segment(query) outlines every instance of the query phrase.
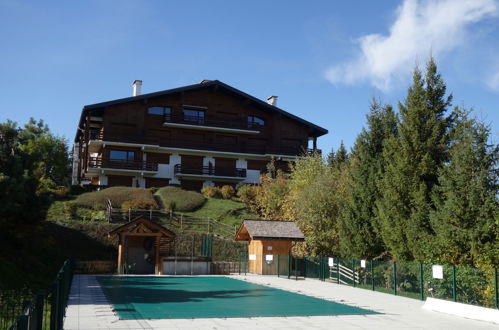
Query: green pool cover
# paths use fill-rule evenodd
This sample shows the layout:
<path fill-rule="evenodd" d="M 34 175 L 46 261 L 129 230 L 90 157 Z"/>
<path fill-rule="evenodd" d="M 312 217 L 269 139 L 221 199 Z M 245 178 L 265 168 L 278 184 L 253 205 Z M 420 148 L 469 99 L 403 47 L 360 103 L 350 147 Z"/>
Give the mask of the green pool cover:
<path fill-rule="evenodd" d="M 187 318 L 260 317 L 338 315 L 369 314 L 377 314 L 372 311 L 286 291 L 224 277 L 114 277 L 97 277 L 104 292 L 113 305 L 120 319 L 162 319 Z"/>

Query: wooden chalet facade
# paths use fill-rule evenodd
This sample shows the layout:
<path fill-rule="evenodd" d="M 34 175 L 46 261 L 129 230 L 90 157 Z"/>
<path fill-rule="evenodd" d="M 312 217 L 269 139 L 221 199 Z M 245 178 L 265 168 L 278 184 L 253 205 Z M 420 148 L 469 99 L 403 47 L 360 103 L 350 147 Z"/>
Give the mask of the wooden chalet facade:
<path fill-rule="evenodd" d="M 304 235 L 295 223 L 290 221 L 266 220 L 244 220 L 241 224 L 236 234 L 235 241 L 248 241 L 248 272 L 263 275 L 277 275 L 277 269 L 274 265 L 277 261 L 278 256 L 286 256 L 290 254 L 294 242 L 304 241 Z"/>
<path fill-rule="evenodd" d="M 327 130 L 279 109 L 275 104 L 276 97 L 271 97 L 267 103 L 216 80 L 210 81 L 205 80 L 198 84 L 147 94 L 134 93 L 132 97 L 85 106 L 82 111 L 76 134 L 74 147 L 73 184 L 89 184 L 107 186 L 159 187 L 171 184 L 180 184 L 183 188 L 197 190 L 205 185 L 235 185 L 239 183 L 258 184 L 260 172 L 266 170 L 268 162 L 274 157 L 277 167 L 287 169 L 287 162 L 317 148 L 317 138 L 327 133 Z M 140 81 L 134 81 L 134 90 L 140 91 Z"/>

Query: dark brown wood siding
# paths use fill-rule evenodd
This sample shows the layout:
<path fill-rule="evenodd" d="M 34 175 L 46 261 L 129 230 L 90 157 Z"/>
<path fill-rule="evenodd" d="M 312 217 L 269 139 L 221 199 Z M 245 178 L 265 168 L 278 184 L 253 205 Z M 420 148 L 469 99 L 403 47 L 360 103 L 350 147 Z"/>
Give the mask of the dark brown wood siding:
<path fill-rule="evenodd" d="M 132 186 L 132 181 L 133 177 L 131 176 L 112 175 L 108 175 L 107 180 L 108 178 L 108 185 L 109 187 L 116 186 L 125 186 L 129 187 Z"/>
<path fill-rule="evenodd" d="M 161 178 L 146 178 L 145 180 L 146 184 L 146 188 L 157 187 L 159 188 L 160 187 L 168 186 L 169 184 L 169 179 Z"/>

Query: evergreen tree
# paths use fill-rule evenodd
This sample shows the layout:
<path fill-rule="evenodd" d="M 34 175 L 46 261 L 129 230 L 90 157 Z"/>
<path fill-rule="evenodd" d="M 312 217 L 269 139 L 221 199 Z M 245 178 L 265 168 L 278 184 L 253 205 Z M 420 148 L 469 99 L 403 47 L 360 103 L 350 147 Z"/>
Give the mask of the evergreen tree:
<path fill-rule="evenodd" d="M 386 146 L 383 152 L 386 165 L 386 172 L 380 185 L 383 196 L 378 203 L 378 215 L 382 230 L 382 239 L 397 260 L 414 260 L 423 261 L 431 252 L 434 233 L 430 225 L 429 215 L 433 207 L 431 196 L 432 190 L 437 183 L 437 174 L 438 170 L 446 159 L 448 147 L 448 129 L 451 122 L 450 117 L 446 117 L 446 112 L 451 103 L 452 96 L 446 97 L 446 86 L 437 70 L 436 64 L 432 58 L 427 63 L 424 77 L 418 68 L 414 69 L 412 86 L 408 90 L 407 96 L 404 103 L 399 104 L 401 122 L 399 126 L 399 136 L 388 139 Z"/>
<path fill-rule="evenodd" d="M 358 258 L 374 258 L 386 251 L 380 235 L 380 229 L 376 222 L 376 202 L 380 197 L 378 182 L 379 178 L 383 176 L 385 164 L 382 155 L 385 141 L 388 137 L 395 136 L 397 131 L 397 117 L 390 105 L 383 105 L 373 98 L 369 115 L 367 115 L 367 126 L 358 136 L 352 150 L 350 168 L 347 173 L 348 181 L 346 192 L 346 198 L 341 208 L 341 215 L 339 219 L 339 229 L 340 245 L 343 255 Z"/>
<path fill-rule="evenodd" d="M 488 145 L 490 130 L 482 123 L 469 117 L 469 111 L 455 109 L 456 124 L 451 133 L 451 140 L 449 154 L 450 158 L 448 163 L 438 171 L 439 186 L 434 190 L 433 197 L 436 208 L 431 214 L 431 222 L 437 238 L 438 247 L 434 252 L 436 261 L 457 264 L 473 265 L 488 264 L 497 264 L 499 260 L 499 246 L 498 235 L 499 204 L 497 199 L 499 195 L 497 169 L 499 154 L 498 146 Z"/>
<path fill-rule="evenodd" d="M 333 148 L 327 157 L 327 163 L 329 167 L 333 167 L 334 168 L 339 169 L 349 162 L 349 157 L 348 152 L 346 149 L 343 142 L 342 140 L 339 148 L 337 152 L 336 151 L 335 153 Z"/>

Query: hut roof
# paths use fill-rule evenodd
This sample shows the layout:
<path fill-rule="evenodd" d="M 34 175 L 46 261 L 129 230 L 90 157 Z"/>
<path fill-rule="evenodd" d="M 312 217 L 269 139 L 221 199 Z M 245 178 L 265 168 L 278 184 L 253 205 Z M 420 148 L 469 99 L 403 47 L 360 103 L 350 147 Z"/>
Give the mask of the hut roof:
<path fill-rule="evenodd" d="M 162 236 L 173 239 L 176 236 L 175 233 L 164 227 L 156 223 L 155 223 L 143 216 L 140 216 L 123 225 L 116 228 L 108 233 L 108 237 L 124 232 L 140 234 L 139 233 L 147 234 L 148 233 L 156 233 Z"/>
<path fill-rule="evenodd" d="M 291 221 L 263 220 L 244 220 L 241 224 L 236 234 L 236 240 L 275 239 L 283 240 L 304 241 L 304 235 L 295 223 Z"/>

